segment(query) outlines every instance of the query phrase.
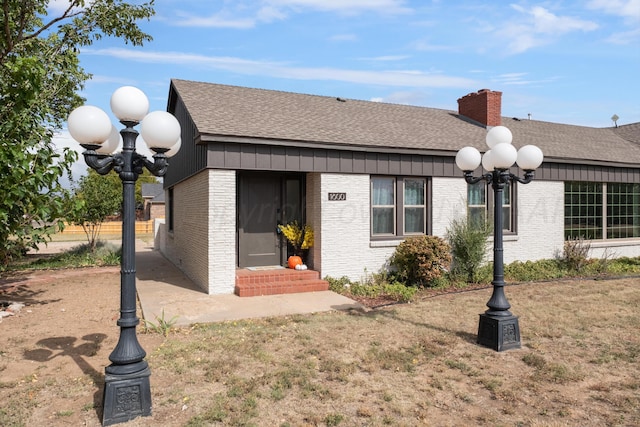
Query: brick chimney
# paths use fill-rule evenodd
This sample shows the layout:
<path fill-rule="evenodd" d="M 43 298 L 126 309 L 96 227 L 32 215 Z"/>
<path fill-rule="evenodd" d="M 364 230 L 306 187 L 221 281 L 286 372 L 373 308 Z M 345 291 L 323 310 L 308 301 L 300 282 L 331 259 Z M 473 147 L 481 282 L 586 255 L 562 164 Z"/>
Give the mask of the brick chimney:
<path fill-rule="evenodd" d="M 488 89 L 482 89 L 477 92 L 468 94 L 457 100 L 459 108 L 458 110 L 459 114 L 489 127 L 497 126 L 501 125 L 501 98 L 502 92 L 496 91 L 492 91 Z"/>

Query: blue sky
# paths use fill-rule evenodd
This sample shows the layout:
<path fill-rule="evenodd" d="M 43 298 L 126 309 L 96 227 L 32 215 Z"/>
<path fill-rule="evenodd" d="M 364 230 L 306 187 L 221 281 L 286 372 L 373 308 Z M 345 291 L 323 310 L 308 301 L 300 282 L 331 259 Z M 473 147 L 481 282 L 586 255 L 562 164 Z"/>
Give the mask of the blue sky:
<path fill-rule="evenodd" d="M 155 17 L 140 25 L 155 39 L 141 47 L 128 46 L 116 39 L 104 39 L 81 51 L 81 65 L 93 75 L 82 94 L 88 103 L 109 111 L 109 95 L 121 85 L 135 85 L 149 95 L 152 110 L 165 110 L 170 79 L 175 78 L 234 85 L 457 110 L 457 98 L 483 88 L 502 91 L 503 116 L 526 118 L 529 112 L 534 120 L 599 127 L 613 126 L 611 118 L 616 113 L 619 124 L 640 122 L 640 0 L 527 1 L 385 0 L 157 0 Z M 66 3 L 61 0 L 49 3 L 52 11 Z"/>

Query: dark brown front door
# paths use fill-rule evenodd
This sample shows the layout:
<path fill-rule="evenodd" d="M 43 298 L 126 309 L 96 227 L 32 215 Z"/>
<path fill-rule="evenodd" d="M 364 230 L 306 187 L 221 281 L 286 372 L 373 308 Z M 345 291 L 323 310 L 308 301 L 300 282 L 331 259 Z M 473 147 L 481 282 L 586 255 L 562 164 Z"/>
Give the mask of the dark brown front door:
<path fill-rule="evenodd" d="M 239 176 L 238 223 L 239 267 L 278 265 L 282 264 L 280 240 L 277 230 L 277 226 L 281 219 L 282 195 L 282 176 L 260 173 L 244 173 Z"/>

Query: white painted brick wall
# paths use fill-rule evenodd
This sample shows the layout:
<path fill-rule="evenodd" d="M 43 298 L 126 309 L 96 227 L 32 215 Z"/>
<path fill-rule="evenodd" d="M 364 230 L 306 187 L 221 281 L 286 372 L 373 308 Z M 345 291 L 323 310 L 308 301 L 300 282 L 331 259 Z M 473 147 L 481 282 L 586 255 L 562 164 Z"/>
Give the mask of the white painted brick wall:
<path fill-rule="evenodd" d="M 555 257 L 558 251 L 562 251 L 564 239 L 564 182 L 537 181 L 535 180 L 528 184 L 518 184 L 517 193 L 518 197 L 517 204 L 518 223 L 517 228 L 517 236 L 504 235 L 504 262 L 508 263 L 518 260 L 522 261 L 531 260 L 547 259 Z"/>
<path fill-rule="evenodd" d="M 444 238 L 447 230 L 454 219 L 462 219 L 466 214 L 467 184 L 462 178 L 432 178 L 432 234 Z"/>
<path fill-rule="evenodd" d="M 174 196 L 173 209 L 173 232 L 168 232 L 166 238 L 166 244 L 162 252 L 169 259 L 189 277 L 196 285 L 206 292 L 209 287 L 209 279 L 207 266 L 209 262 L 208 254 L 208 224 L 207 219 L 209 210 L 208 183 L 208 173 L 204 171 L 176 185 L 173 191 Z"/>
<path fill-rule="evenodd" d="M 207 234 L 209 242 L 208 251 L 209 267 L 208 282 L 208 294 L 230 294 L 234 292 L 236 263 L 236 172 L 227 170 L 209 170 L 208 185 L 208 196 L 210 204 L 207 216 L 209 225 Z"/>
<path fill-rule="evenodd" d="M 236 249 L 235 238 L 236 216 L 236 184 L 235 171 L 215 170 L 207 170 L 174 186 L 174 204 L 173 233 L 167 233 L 163 254 L 173 262 L 199 287 L 209 294 L 226 294 L 233 293 L 235 284 Z"/>

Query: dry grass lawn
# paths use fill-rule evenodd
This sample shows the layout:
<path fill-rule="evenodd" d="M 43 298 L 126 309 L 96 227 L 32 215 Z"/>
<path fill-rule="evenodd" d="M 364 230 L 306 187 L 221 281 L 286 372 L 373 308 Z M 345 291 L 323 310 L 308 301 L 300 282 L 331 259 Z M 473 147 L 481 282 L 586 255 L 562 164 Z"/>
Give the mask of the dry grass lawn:
<path fill-rule="evenodd" d="M 505 288 L 514 314 L 519 315 L 523 348 L 499 353 L 475 344 L 478 316 L 492 292 L 486 289 L 419 299 L 416 303 L 388 307 L 367 312 L 336 312 L 304 316 L 194 326 L 172 331 L 167 338 L 157 334 L 139 334 L 152 371 L 153 416 L 130 421 L 126 426 L 404 426 L 640 426 L 640 279 L 633 278 L 617 280 L 590 280 L 527 284 Z M 4 320 L 0 327 L 0 342 L 9 343 L 0 352 L 0 425 L 98 425 L 104 366 L 118 336 L 116 327 L 118 274 L 116 270 L 99 275 L 106 283 L 96 284 L 96 276 L 79 275 L 51 284 L 33 285 L 32 303 L 31 312 Z M 81 291 L 87 293 L 104 316 L 83 308 L 74 323 L 64 316 L 57 326 L 52 323 L 63 306 L 68 314 Z M 52 340 L 67 338 L 66 344 L 52 345 Z"/>

